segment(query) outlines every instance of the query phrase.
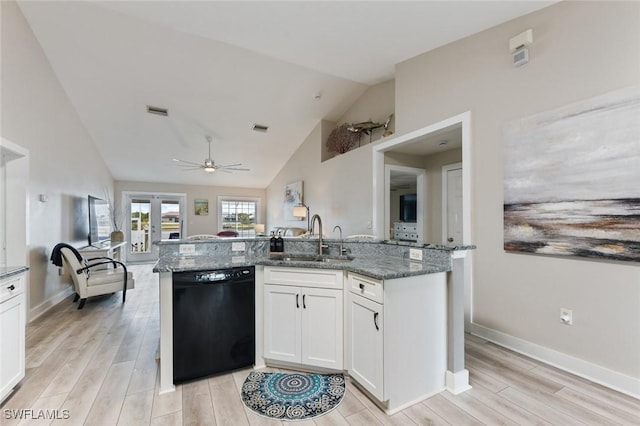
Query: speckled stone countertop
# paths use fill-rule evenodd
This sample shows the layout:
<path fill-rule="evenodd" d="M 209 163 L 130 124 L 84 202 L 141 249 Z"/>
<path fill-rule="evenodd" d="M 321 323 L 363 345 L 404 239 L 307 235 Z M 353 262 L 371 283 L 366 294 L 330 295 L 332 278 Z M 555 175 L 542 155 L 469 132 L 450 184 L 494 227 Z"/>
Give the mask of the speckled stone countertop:
<path fill-rule="evenodd" d="M 0 279 L 2 279 L 25 272 L 29 269 L 27 266 L 11 266 L 9 267 L 0 267 Z"/>
<path fill-rule="evenodd" d="M 266 256 L 244 256 L 225 256 L 221 257 L 203 256 L 165 256 L 160 259 L 154 268 L 154 272 L 175 272 L 222 269 L 233 267 L 241 267 L 257 265 L 343 270 L 360 274 L 377 279 L 390 279 L 449 271 L 451 267 L 449 262 L 432 263 L 411 261 L 393 257 L 377 256 L 355 258 L 350 262 L 328 263 L 313 261 L 294 261 L 273 259 Z"/>

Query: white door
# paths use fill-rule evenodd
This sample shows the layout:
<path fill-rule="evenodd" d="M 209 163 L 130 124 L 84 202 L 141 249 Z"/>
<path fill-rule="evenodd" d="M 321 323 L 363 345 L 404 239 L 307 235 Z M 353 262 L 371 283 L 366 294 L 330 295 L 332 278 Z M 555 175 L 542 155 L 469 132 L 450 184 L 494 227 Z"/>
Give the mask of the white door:
<path fill-rule="evenodd" d="M 444 169 L 446 185 L 444 197 L 445 201 L 445 205 L 443 211 L 444 216 L 443 219 L 445 233 L 443 236 L 445 244 L 454 245 L 463 245 L 463 235 L 462 218 L 463 206 L 462 199 L 463 193 L 462 166 L 453 165 L 453 167 Z"/>
<path fill-rule="evenodd" d="M 384 401 L 383 382 L 383 305 L 377 303 L 352 293 L 348 294 L 349 303 L 347 311 L 348 319 L 347 329 L 348 361 L 348 372 L 354 379 L 380 401 Z"/>
<path fill-rule="evenodd" d="M 312 288 L 302 288 L 302 317 L 301 321 L 302 339 L 302 364 L 311 365 L 339 370 L 343 370 L 343 290 Z"/>
<path fill-rule="evenodd" d="M 301 330 L 300 326 L 301 318 L 302 299 L 299 287 L 272 285 L 264 285 L 264 358 L 300 363 L 301 359 Z"/>
<path fill-rule="evenodd" d="M 126 257 L 127 261 L 152 261 L 158 259 L 158 247 L 152 242 L 170 239 L 180 239 L 183 233 L 183 229 L 186 197 L 182 195 L 162 194 L 127 194 L 127 215 L 130 219 L 126 225 L 126 232 L 129 250 Z"/>

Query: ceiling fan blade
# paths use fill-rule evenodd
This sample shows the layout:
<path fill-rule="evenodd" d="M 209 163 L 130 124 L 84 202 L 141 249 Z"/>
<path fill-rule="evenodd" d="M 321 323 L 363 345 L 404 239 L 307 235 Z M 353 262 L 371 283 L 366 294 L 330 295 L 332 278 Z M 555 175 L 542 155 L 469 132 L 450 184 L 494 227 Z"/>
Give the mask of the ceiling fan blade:
<path fill-rule="evenodd" d="M 241 163 L 234 163 L 236 164 L 231 164 L 216 166 L 219 168 L 227 168 L 240 166 L 243 164 Z"/>
<path fill-rule="evenodd" d="M 199 163 L 177 159 L 174 158 L 173 160 L 174 162 L 178 162 L 192 165 L 197 166 L 201 166 L 201 164 Z"/>
<path fill-rule="evenodd" d="M 191 171 L 203 169 L 200 167 L 184 167 L 180 169 L 182 169 L 182 171 Z"/>
<path fill-rule="evenodd" d="M 246 168 L 239 168 L 227 167 L 222 170 L 240 171 L 250 171 L 250 169 Z"/>

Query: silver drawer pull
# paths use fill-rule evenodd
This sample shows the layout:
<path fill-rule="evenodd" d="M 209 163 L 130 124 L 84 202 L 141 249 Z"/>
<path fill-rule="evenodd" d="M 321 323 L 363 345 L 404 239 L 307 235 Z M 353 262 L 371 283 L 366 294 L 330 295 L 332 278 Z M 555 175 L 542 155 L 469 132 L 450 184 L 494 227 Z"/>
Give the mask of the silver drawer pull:
<path fill-rule="evenodd" d="M 363 283 L 360 283 L 359 286 L 360 290 L 364 291 L 364 287 L 365 287 Z"/>
<path fill-rule="evenodd" d="M 15 286 L 13 284 L 9 286 L 8 289 L 11 291 L 15 290 Z"/>

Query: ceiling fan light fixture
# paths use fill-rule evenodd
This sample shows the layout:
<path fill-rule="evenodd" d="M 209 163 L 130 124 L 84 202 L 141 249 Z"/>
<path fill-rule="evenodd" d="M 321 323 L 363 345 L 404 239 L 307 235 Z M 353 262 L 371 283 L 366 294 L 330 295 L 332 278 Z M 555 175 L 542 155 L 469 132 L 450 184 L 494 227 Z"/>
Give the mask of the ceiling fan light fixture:
<path fill-rule="evenodd" d="M 204 171 L 208 173 L 212 173 L 215 172 L 216 169 L 212 166 L 206 166 L 205 168 L 204 166 Z"/>

